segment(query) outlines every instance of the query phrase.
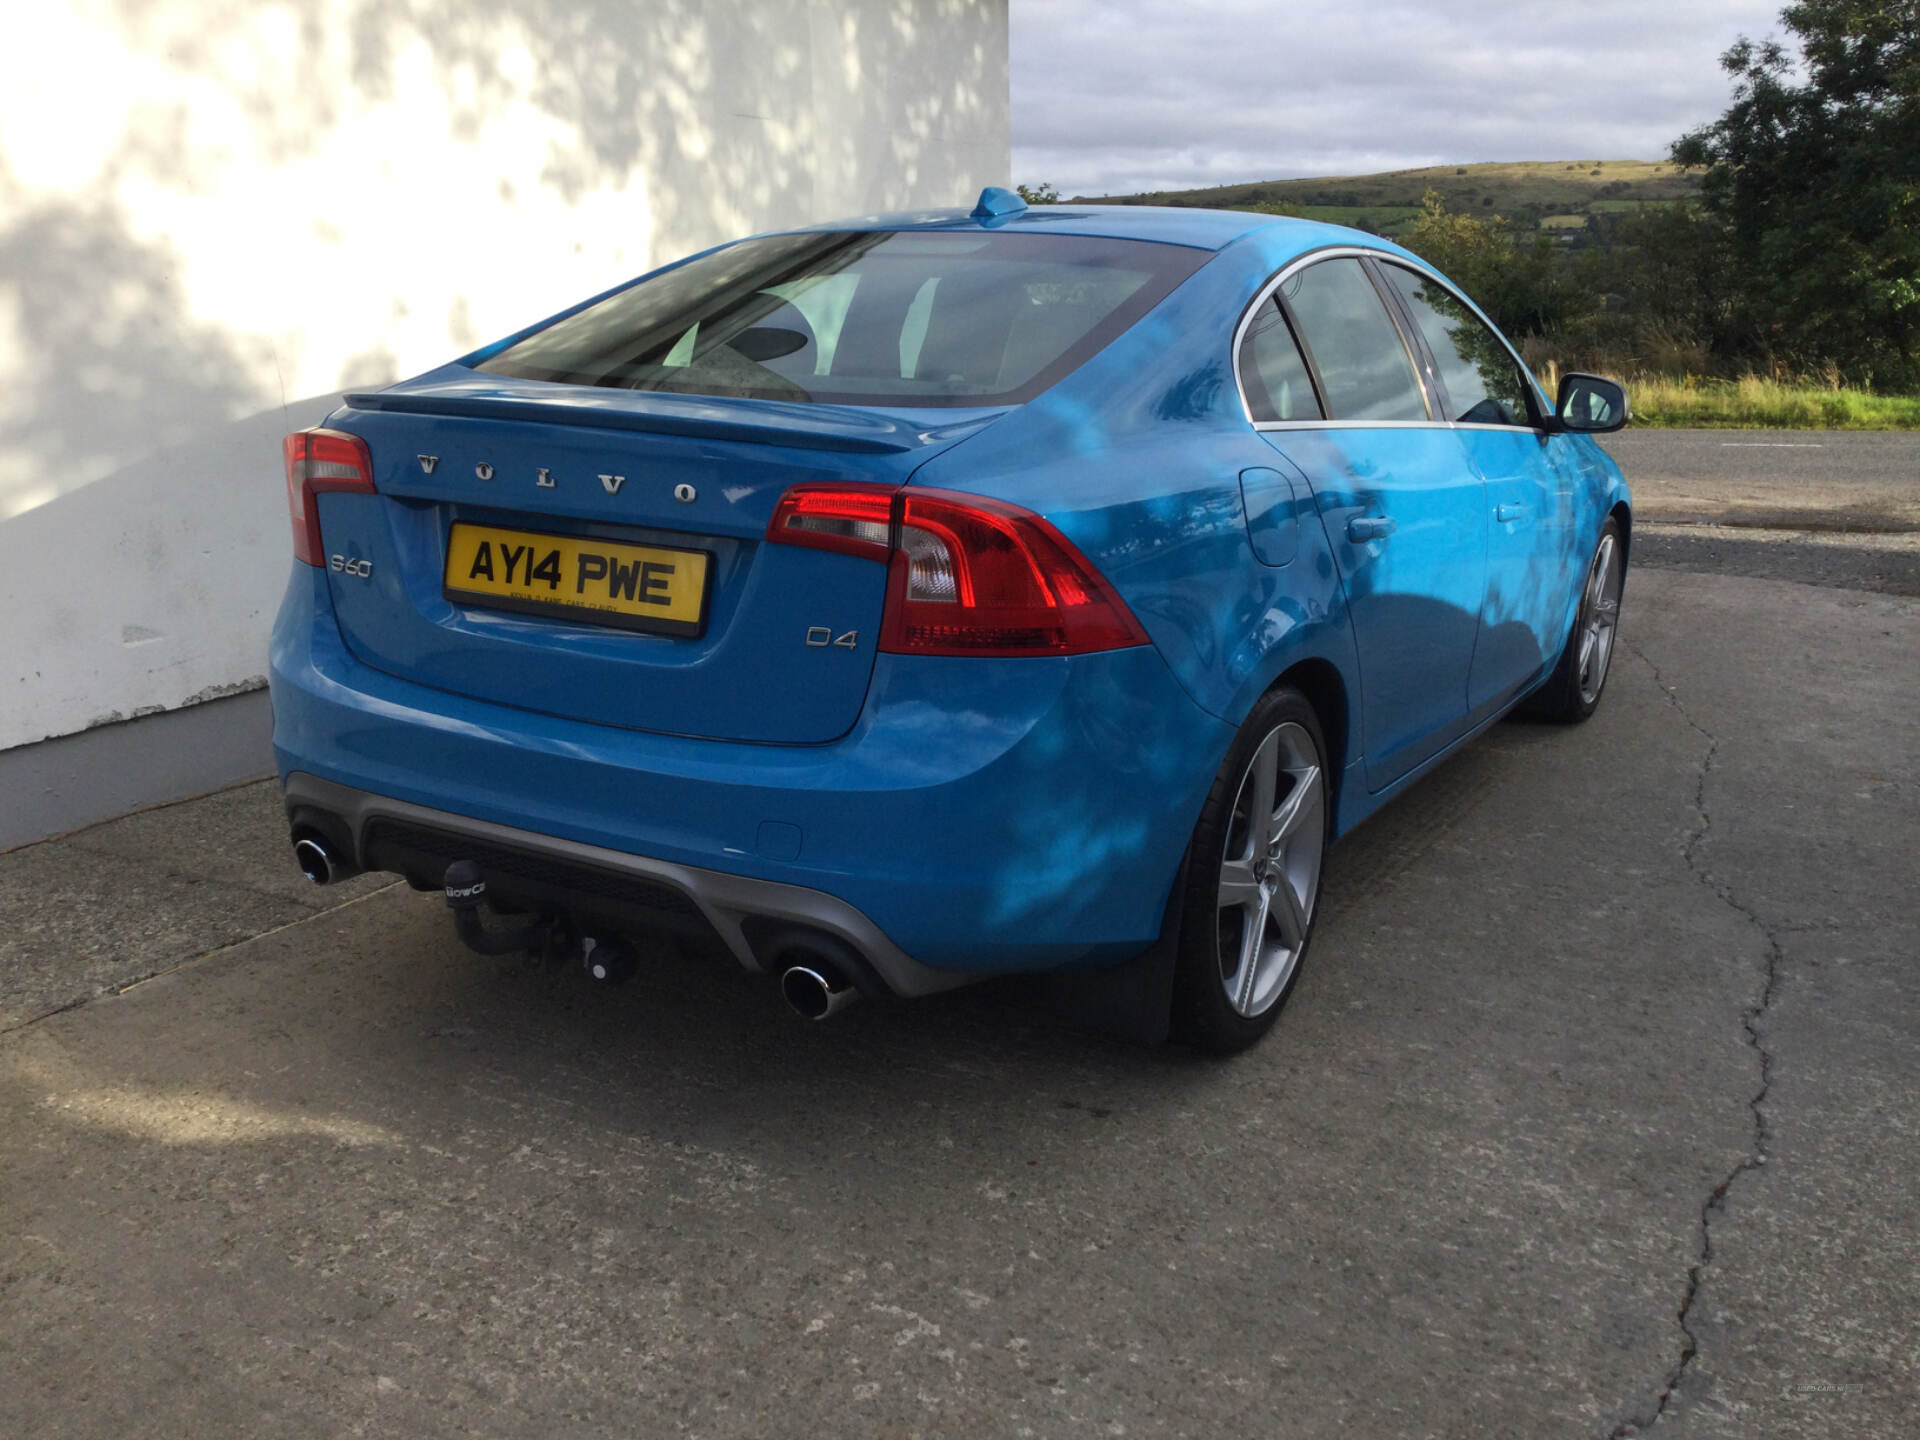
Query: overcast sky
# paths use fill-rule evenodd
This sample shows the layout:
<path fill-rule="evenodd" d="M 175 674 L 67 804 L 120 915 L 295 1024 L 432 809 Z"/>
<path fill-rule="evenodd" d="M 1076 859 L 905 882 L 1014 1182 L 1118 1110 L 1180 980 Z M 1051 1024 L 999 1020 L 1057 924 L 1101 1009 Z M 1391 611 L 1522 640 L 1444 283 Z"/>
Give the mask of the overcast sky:
<path fill-rule="evenodd" d="M 1674 138 L 1723 112 L 1731 91 L 1717 58 L 1740 34 L 1776 36 L 1782 0 L 1436 0 L 1423 4 L 1343 4 L 1296 0 L 1011 0 L 1013 162 L 1017 182 L 1054 184 L 1065 197 L 1488 161 L 1561 158 L 1661 159 Z"/>

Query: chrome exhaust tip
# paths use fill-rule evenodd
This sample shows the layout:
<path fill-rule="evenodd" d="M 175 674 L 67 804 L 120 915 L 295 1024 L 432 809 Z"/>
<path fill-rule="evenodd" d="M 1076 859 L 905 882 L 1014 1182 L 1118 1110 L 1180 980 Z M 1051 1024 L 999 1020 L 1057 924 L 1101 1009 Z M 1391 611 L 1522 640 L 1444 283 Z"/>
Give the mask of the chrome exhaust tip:
<path fill-rule="evenodd" d="M 584 937 L 581 942 L 583 967 L 591 980 L 604 985 L 617 986 L 625 984 L 637 971 L 637 957 L 629 946 L 618 940 L 601 940 L 594 937 Z"/>
<path fill-rule="evenodd" d="M 322 840 L 312 836 L 304 836 L 294 842 L 293 849 L 296 862 L 307 879 L 317 886 L 328 885 L 340 877 L 340 868 Z"/>
<path fill-rule="evenodd" d="M 850 984 L 825 970 L 806 965 L 793 965 L 782 973 L 780 982 L 782 995 L 793 1009 L 804 1018 L 817 1021 L 826 1019 L 852 1003 L 858 996 L 858 991 Z"/>

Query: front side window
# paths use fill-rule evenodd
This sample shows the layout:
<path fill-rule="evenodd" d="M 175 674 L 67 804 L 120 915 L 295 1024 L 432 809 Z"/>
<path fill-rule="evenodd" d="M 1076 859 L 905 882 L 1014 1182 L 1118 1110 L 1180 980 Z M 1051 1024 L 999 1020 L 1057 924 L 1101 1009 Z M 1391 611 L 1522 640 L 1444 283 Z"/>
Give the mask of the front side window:
<path fill-rule="evenodd" d="M 744 241 L 628 287 L 481 360 L 480 371 L 566 383 L 799 401 L 916 406 L 1020 404 L 1084 363 L 1210 258 L 1207 251 L 1153 242 L 1007 232 L 813 232 Z"/>
<path fill-rule="evenodd" d="M 1526 396 L 1530 386 L 1504 343 L 1468 306 L 1435 281 L 1402 266 L 1389 264 L 1381 266 L 1410 312 L 1433 357 L 1448 398 L 1452 419 L 1459 423 L 1530 427 L 1533 422 Z"/>
<path fill-rule="evenodd" d="M 1324 418 L 1306 365 L 1283 313 L 1271 298 L 1256 311 L 1242 339 L 1238 364 L 1241 381 L 1251 416 L 1257 422 L 1316 420 Z"/>
<path fill-rule="evenodd" d="M 1341 258 L 1315 263 L 1282 283 L 1280 293 L 1317 370 L 1329 415 L 1334 420 L 1421 422 L 1430 419 L 1422 389 L 1406 345 L 1381 296 L 1357 259 Z"/>

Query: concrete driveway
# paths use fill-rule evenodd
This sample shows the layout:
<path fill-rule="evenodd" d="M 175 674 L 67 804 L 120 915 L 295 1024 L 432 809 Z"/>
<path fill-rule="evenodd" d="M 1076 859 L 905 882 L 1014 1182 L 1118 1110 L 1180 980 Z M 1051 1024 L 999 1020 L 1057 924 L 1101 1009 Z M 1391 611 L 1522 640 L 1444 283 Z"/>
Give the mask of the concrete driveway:
<path fill-rule="evenodd" d="M 1056 1025 L 1029 988 L 1005 984 L 803 1024 L 759 981 L 712 957 L 663 953 L 621 992 L 460 949 L 437 899 L 367 880 L 313 892 L 291 867 L 271 786 L 246 787 L 0 856 L 0 1435 L 770 1435 L 1611 1436 L 1903 1436 L 1920 1404 L 1920 1123 L 1920 764 L 1920 602 L 1894 595 L 1648 565 L 1633 572 L 1608 701 L 1583 729 L 1504 723 L 1339 848 L 1312 966 L 1270 1040 L 1230 1063 L 1132 1049 Z"/>

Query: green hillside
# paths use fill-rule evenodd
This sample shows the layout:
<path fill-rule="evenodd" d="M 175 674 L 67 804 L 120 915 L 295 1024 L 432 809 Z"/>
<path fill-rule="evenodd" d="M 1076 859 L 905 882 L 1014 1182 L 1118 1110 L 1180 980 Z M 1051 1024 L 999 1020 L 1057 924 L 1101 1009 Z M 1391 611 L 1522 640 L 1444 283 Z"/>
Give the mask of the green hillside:
<path fill-rule="evenodd" d="M 1571 242 L 1587 228 L 1591 216 L 1621 213 L 1645 204 L 1663 204 L 1694 195 L 1700 181 L 1667 162 L 1581 160 L 1540 162 L 1501 162 L 1395 171 L 1367 175 L 1266 181 L 1185 191 L 1164 191 L 1099 198 L 1100 203 L 1165 205 L 1266 211 L 1300 215 L 1392 235 L 1413 220 L 1427 191 L 1437 191 L 1449 211 L 1503 216 L 1522 229 L 1544 228 Z"/>

